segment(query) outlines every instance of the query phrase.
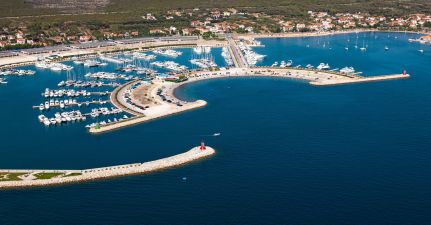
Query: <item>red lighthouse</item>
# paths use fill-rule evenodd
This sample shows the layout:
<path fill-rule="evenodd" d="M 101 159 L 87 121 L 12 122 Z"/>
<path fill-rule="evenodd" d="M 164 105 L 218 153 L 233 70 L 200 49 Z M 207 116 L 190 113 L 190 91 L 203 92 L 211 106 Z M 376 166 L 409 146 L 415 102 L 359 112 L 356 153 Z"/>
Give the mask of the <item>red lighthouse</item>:
<path fill-rule="evenodd" d="M 404 70 L 403 73 L 403 75 L 406 75 L 406 70 Z"/>
<path fill-rule="evenodd" d="M 204 141 L 201 141 L 200 149 L 201 151 L 206 150 L 205 144 Z"/>

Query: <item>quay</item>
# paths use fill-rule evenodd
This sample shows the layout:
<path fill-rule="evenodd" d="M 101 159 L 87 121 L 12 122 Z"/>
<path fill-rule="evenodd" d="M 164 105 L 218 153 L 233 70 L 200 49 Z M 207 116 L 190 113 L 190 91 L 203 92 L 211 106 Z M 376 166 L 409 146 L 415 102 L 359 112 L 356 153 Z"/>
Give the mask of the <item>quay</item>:
<path fill-rule="evenodd" d="M 102 179 L 138 174 L 143 174 L 187 164 L 197 160 L 205 158 L 215 154 L 215 150 L 213 148 L 203 145 L 193 148 L 186 152 L 165 158 L 142 163 L 136 163 L 114 166 L 89 169 L 79 170 L 0 170 L 0 189 L 23 188 L 42 186 L 58 185 L 83 182 L 88 181 Z M 16 178 L 13 180 L 7 180 L 11 177 Z"/>
<path fill-rule="evenodd" d="M 187 105 L 180 108 L 177 108 L 173 110 L 158 114 L 159 115 L 145 116 L 146 115 L 136 116 L 131 118 L 116 122 L 113 122 L 106 125 L 101 125 L 97 128 L 98 127 L 93 127 L 89 129 L 89 132 L 93 134 L 98 134 L 127 127 L 154 120 L 162 118 L 168 116 L 181 113 L 184 112 L 203 107 L 207 104 L 207 102 L 203 100 L 197 100 L 196 102 L 190 103 Z"/>
<path fill-rule="evenodd" d="M 135 116 L 142 116 L 142 114 L 134 110 L 129 107 L 127 107 L 122 103 L 121 103 L 119 99 L 119 95 L 123 94 L 125 90 L 126 90 L 131 86 L 141 81 L 142 80 L 133 80 L 135 81 L 127 82 L 127 83 L 123 85 L 118 87 L 111 92 L 110 99 L 111 104 L 112 104 L 117 108 L 123 110 L 123 111 Z"/>

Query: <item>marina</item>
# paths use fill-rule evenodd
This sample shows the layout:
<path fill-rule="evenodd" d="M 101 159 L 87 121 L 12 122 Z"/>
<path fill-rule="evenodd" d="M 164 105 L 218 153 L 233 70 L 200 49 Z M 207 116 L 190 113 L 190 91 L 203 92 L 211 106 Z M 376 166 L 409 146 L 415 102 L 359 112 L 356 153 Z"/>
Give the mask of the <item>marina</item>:
<path fill-rule="evenodd" d="M 55 89 L 45 88 L 41 95 L 48 100 L 32 108 L 42 111 L 48 111 L 52 109 L 59 109 L 89 107 L 93 105 L 113 105 L 110 111 L 108 107 L 100 108 L 93 108 L 87 114 L 75 109 L 69 112 L 63 111 L 57 112 L 51 116 L 43 114 L 39 115 L 39 121 L 48 126 L 72 121 L 84 121 L 89 117 L 94 119 L 102 115 L 107 115 L 124 113 L 118 117 L 113 117 L 98 121 L 92 121 L 84 126 L 92 133 L 103 133 L 111 130 L 115 130 L 155 119 L 205 106 L 206 102 L 202 100 L 194 102 L 182 101 L 173 96 L 174 90 L 186 83 L 215 78 L 252 76 L 257 77 L 261 76 L 278 77 L 305 80 L 314 86 L 327 86 L 408 78 L 409 74 L 405 72 L 403 74 L 367 77 L 362 76 L 351 66 L 332 69 L 329 63 L 319 63 L 315 67 L 310 63 L 303 67 L 294 63 L 293 59 L 276 61 L 269 67 L 258 66 L 266 61 L 266 54 L 257 53 L 253 47 L 264 46 L 261 41 L 254 39 L 250 41 L 231 41 L 232 46 L 222 47 L 219 53 L 228 69 L 219 67 L 215 61 L 211 47 L 195 47 L 191 49 L 191 55 L 188 61 L 196 71 L 187 71 L 188 67 L 169 59 L 165 61 L 163 57 L 176 58 L 183 55 L 183 51 L 164 48 L 153 50 L 152 53 L 159 55 L 161 61 L 148 62 L 156 59 L 156 55 L 151 55 L 146 52 L 132 51 L 107 55 L 105 54 L 87 59 L 74 58 L 74 64 L 92 68 L 101 66 L 105 67 L 110 64 L 121 64 L 121 67 L 116 67 L 115 72 L 93 70 L 82 75 L 77 74 L 73 71 L 67 73 L 67 80 L 63 80 L 58 83 L 58 87 L 68 87 L 64 89 Z M 66 64 L 40 61 L 35 66 L 41 68 L 62 68 L 59 70 L 70 70 L 74 68 Z M 110 100 L 97 99 L 87 100 L 91 96 L 105 96 L 110 95 Z M 169 75 L 161 77 L 158 73 L 158 69 L 172 71 Z M 234 68 L 235 62 L 240 62 L 248 67 L 242 68 Z M 32 70 L 14 70 L 24 74 Z M 204 72 L 210 69 L 215 69 L 219 72 Z M 142 100 L 143 96 L 152 98 L 147 100 Z M 231 49 L 239 49 L 237 53 Z M 87 88 L 101 90 L 94 91 Z M 103 60 L 107 63 L 99 63 Z"/>
<path fill-rule="evenodd" d="M 160 213 L 169 212 L 179 221 L 189 209 L 203 223 L 208 220 L 208 207 L 221 209 L 212 216 L 229 218 L 241 208 L 250 208 L 243 221 L 265 223 L 266 219 L 261 210 L 266 209 L 282 214 L 278 204 L 288 205 L 287 216 L 294 218 L 300 213 L 322 212 L 326 207 L 342 209 L 341 216 L 348 224 L 352 212 L 383 209 L 387 206 L 385 198 L 396 196 L 394 214 L 385 214 L 385 218 L 403 219 L 397 214 L 405 209 L 397 203 L 428 204 L 421 194 L 429 185 L 424 172 L 429 170 L 427 143 L 429 109 L 426 105 L 429 79 L 427 66 L 430 48 L 406 40 L 416 36 L 399 34 L 397 39 L 386 34 L 358 34 L 358 49 L 354 48 L 356 33 L 330 36 L 258 39 L 261 46 L 250 46 L 253 52 L 265 56 L 254 65 L 248 64 L 243 52 L 239 51 L 238 40 L 232 45 L 211 46 L 210 54 L 205 48 L 195 49 L 197 45 L 173 48 L 182 54 L 174 58 L 158 54 L 155 59 L 147 59 L 154 49 L 139 49 L 107 55 L 115 58 L 132 60 L 121 64 L 101 60 L 98 54 L 58 61 L 74 69 L 62 72 L 35 68 L 34 63 L 12 69 L 37 71 L 34 76 L 6 76 L 8 85 L 0 85 L 0 101 L 7 106 L 0 113 L 5 120 L 0 132 L 0 148 L 5 149 L 1 158 L 0 184 L 6 202 L 24 201 L 22 218 L 30 219 L 31 201 L 45 201 L 42 210 L 50 210 L 63 216 L 72 211 L 82 214 L 81 219 L 72 218 L 71 223 L 82 223 L 98 215 L 88 215 L 74 196 L 86 196 L 85 205 L 121 213 L 129 218 L 151 216 L 147 209 L 156 206 L 165 209 L 150 212 Z M 149 175 L 139 165 L 181 154 L 201 140 L 218 150 L 205 160 L 195 158 L 182 167 L 175 165 L 152 166 Z M 217 67 L 206 69 L 194 64 L 189 60 L 205 58 L 209 54 Z M 188 68 L 178 71 L 156 66 L 150 63 L 169 61 Z M 103 62 L 105 66 L 89 67 L 73 62 L 87 60 Z M 169 196 L 163 202 L 147 193 Z M 133 207 L 121 208 L 125 202 L 132 202 Z M 139 75 L 136 68 L 149 71 Z M 49 109 L 38 110 L 47 102 Z M 363 39 L 367 50 L 361 51 Z M 106 215 L 104 222 L 115 217 Z M 120 177 L 133 174 L 138 176 Z"/>

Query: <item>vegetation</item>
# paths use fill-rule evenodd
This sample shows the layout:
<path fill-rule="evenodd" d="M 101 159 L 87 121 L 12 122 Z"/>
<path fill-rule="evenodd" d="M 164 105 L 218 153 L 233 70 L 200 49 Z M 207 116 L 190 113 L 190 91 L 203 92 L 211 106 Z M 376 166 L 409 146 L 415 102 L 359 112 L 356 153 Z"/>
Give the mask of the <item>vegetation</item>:
<path fill-rule="evenodd" d="M 431 2 L 428 0 L 405 0 L 403 1 L 393 0 L 303 0 L 299 1 L 295 0 L 218 0 L 174 0 L 73 0 L 2 0 L 0 3 L 0 13 L 1 17 L 50 15 L 55 14 L 69 14 L 64 16 L 70 16 L 70 13 L 90 13 L 82 18 L 89 16 L 103 17 L 103 14 L 96 13 L 116 13 L 109 16 L 121 19 L 131 13 L 137 13 L 141 14 L 149 12 L 155 13 L 169 9 L 212 8 L 223 8 L 234 7 L 253 12 L 265 12 L 269 14 L 274 14 L 298 17 L 299 16 L 305 16 L 308 10 L 319 11 L 328 11 L 332 13 L 339 12 L 363 12 L 376 13 L 388 16 L 408 13 L 431 12 Z M 49 18 L 54 20 L 54 16 Z"/>
<path fill-rule="evenodd" d="M 34 175 L 37 179 L 50 179 L 52 178 L 60 175 L 64 173 L 39 173 Z"/>
<path fill-rule="evenodd" d="M 17 181 L 22 180 L 18 177 L 25 174 L 27 173 L 0 173 L 0 181 Z"/>

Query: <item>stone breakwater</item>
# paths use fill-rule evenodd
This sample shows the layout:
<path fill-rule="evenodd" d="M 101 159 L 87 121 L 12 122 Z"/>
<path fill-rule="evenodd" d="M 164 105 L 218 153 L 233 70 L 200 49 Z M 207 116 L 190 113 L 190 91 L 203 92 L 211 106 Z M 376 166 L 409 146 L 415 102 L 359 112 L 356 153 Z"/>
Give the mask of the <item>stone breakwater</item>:
<path fill-rule="evenodd" d="M 75 176 L 67 177 L 60 177 L 48 179 L 28 180 L 6 181 L 0 181 L 0 189 L 16 188 L 20 188 L 42 186 L 57 185 L 89 181 L 93 180 L 110 178 L 135 174 L 141 174 L 148 173 L 189 163 L 215 154 L 215 150 L 210 147 L 206 147 L 206 149 L 201 151 L 199 147 L 196 147 L 184 153 L 152 161 L 142 163 L 138 163 L 90 169 L 78 170 L 78 171 L 83 174 Z M 49 172 L 60 171 L 58 170 L 41 170 L 39 171 Z M 31 172 L 36 170 L 18 170 L 22 172 L 25 171 Z"/>

